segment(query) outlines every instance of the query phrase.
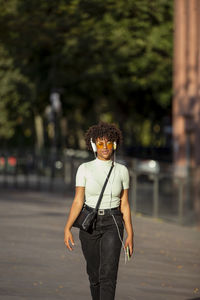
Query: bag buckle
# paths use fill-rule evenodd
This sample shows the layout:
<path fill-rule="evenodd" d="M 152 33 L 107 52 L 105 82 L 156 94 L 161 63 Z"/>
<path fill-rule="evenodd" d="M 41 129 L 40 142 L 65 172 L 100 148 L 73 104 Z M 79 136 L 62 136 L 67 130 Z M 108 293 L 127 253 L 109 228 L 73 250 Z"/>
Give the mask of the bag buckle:
<path fill-rule="evenodd" d="M 104 215 L 105 213 L 104 209 L 99 209 L 98 211 L 98 215 Z"/>

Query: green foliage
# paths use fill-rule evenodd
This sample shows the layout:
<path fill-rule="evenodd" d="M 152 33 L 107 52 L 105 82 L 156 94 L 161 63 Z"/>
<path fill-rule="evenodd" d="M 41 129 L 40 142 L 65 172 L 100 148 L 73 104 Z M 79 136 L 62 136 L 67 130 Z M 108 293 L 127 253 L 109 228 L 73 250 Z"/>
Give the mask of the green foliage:
<path fill-rule="evenodd" d="M 162 123 L 163 116 L 170 111 L 171 102 L 172 54 L 172 33 L 173 13 L 172 0 L 107 0 L 103 1 L 97 0 L 46 1 L 42 0 L 0 0 L 1 9 L 0 16 L 0 36 L 6 50 L 12 60 L 10 64 L 10 71 L 27 89 L 32 91 L 32 97 L 28 99 L 26 106 L 31 107 L 34 112 L 42 114 L 49 103 L 49 95 L 52 89 L 57 88 L 62 90 L 63 115 L 68 119 L 68 139 L 77 132 L 77 137 L 70 146 L 77 146 L 78 131 L 86 128 L 100 119 L 117 122 L 126 134 L 125 143 L 130 145 L 134 143 L 150 145 L 154 135 L 153 126 Z M 10 117 L 12 113 L 8 108 L 5 120 L 9 120 L 10 128 L 14 135 L 14 129 Z M 29 109 L 20 105 L 21 115 Z M 0 85 L 11 86 L 11 82 L 7 85 L 2 80 Z M 24 95 L 18 92 L 17 101 Z M 149 137 L 144 139 L 145 134 Z M 142 124 L 151 124 L 147 126 Z"/>
<path fill-rule="evenodd" d="M 1 84 L 0 93 L 0 137 L 2 138 L 9 139 L 14 136 L 15 132 L 15 128 L 20 124 L 25 122 L 30 116 L 31 94 L 31 86 L 28 80 L 25 76 L 21 74 L 19 69 L 13 67 L 13 60 L 8 54 L 6 50 L 0 45 L 0 80 Z"/>

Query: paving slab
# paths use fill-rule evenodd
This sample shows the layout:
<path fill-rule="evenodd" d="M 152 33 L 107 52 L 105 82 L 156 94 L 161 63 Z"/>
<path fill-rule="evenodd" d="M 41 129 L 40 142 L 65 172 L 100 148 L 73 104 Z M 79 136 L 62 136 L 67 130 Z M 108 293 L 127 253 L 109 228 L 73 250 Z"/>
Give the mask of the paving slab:
<path fill-rule="evenodd" d="M 55 300 L 59 299 L 74 300 L 90 300 L 89 285 L 85 269 L 85 262 L 81 251 L 80 242 L 78 238 L 78 229 L 73 229 L 76 246 L 72 253 L 67 250 L 63 240 L 63 233 L 66 220 L 73 197 L 70 193 L 61 194 L 13 190 L 9 191 L 0 190 L 0 272 L 1 276 L 0 283 L 0 299 L 4 300 L 37 299 Z M 125 266 L 123 250 L 121 253 L 117 288 L 116 293 L 116 300 L 179 300 L 200 299 L 200 232 L 197 228 L 177 225 L 138 215 L 133 215 L 133 222 L 135 234 L 135 248 L 134 257 Z"/>

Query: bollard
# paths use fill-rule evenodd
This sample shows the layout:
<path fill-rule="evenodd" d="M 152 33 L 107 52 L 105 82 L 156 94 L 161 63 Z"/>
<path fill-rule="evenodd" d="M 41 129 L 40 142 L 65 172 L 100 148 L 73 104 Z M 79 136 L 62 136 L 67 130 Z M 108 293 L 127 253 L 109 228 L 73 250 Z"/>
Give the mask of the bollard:
<path fill-rule="evenodd" d="M 4 156 L 5 162 L 3 173 L 3 187 L 6 188 L 8 184 L 7 179 L 7 156 L 6 155 Z"/>
<path fill-rule="evenodd" d="M 18 188 L 18 179 L 17 181 L 18 174 L 18 170 L 19 166 L 18 155 L 17 157 L 17 161 L 15 171 L 13 175 L 13 178 L 14 188 Z"/>
<path fill-rule="evenodd" d="M 41 190 L 41 181 L 40 166 L 40 158 L 41 160 L 40 156 L 37 156 L 36 161 L 36 174 L 37 178 L 36 176 L 37 180 L 36 190 L 37 188 L 37 190 Z"/>
<path fill-rule="evenodd" d="M 29 189 L 30 187 L 29 177 L 29 173 L 28 160 L 26 156 L 24 165 L 25 169 L 25 173 L 24 171 L 25 175 L 24 173 L 25 177 L 25 189 Z"/>
<path fill-rule="evenodd" d="M 178 216 L 179 224 L 182 225 L 183 223 L 183 204 L 184 200 L 183 199 L 183 181 L 181 178 L 179 181 L 179 191 L 178 206 Z"/>
<path fill-rule="evenodd" d="M 157 218 L 158 217 L 159 205 L 159 179 L 158 175 L 155 175 L 154 177 L 153 192 L 153 217 Z"/>
<path fill-rule="evenodd" d="M 137 211 L 137 174 L 134 172 L 133 171 L 131 178 L 132 179 L 131 182 L 131 203 L 132 205 L 131 210 L 132 208 L 135 214 Z"/>
<path fill-rule="evenodd" d="M 70 186 L 72 187 L 73 186 L 74 178 L 74 174 L 75 170 L 74 165 L 74 161 L 72 157 L 70 163 L 71 163 L 70 176 Z"/>

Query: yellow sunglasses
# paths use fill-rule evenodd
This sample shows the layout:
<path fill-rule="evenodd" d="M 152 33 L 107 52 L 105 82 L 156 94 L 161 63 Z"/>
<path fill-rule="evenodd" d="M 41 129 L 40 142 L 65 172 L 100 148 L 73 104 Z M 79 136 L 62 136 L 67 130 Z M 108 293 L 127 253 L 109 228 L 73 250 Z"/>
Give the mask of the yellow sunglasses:
<path fill-rule="evenodd" d="M 96 145 L 98 149 L 103 149 L 104 147 L 105 144 L 107 146 L 105 147 L 109 150 L 113 149 L 113 142 L 109 141 L 107 142 L 97 142 Z"/>

